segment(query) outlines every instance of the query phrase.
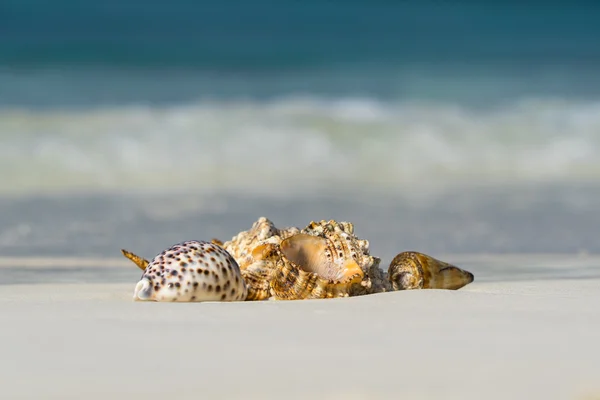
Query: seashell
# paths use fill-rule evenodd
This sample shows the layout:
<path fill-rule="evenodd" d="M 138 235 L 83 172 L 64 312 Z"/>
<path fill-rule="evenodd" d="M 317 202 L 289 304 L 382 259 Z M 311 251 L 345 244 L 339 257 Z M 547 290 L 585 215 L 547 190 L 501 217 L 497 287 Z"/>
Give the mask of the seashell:
<path fill-rule="evenodd" d="M 298 228 L 292 227 L 281 229 L 276 228 L 272 221 L 262 216 L 252 225 L 251 229 L 239 233 L 229 241 L 223 243 L 222 247 L 230 253 L 238 263 L 248 289 L 247 300 L 262 300 L 271 298 L 270 285 L 279 256 L 279 245 L 282 239 L 300 232 Z"/>
<path fill-rule="evenodd" d="M 124 249 L 121 249 L 122 254 L 131 261 L 142 270 L 145 270 L 149 263 L 149 261 Z"/>
<path fill-rule="evenodd" d="M 345 254 L 336 247 L 334 242 L 327 238 L 314 236 L 305 233 L 301 233 L 283 240 L 280 245 L 280 255 L 271 284 L 271 292 L 277 300 L 286 300 L 347 297 L 351 286 L 356 283 L 360 283 L 364 275 L 362 268 L 357 263 L 355 259 Z"/>
<path fill-rule="evenodd" d="M 473 274 L 467 271 L 422 253 L 409 251 L 398 254 L 392 261 L 388 270 L 388 274 L 389 280 L 394 290 L 429 289 L 447 289 L 454 290 L 459 289 L 470 283 L 474 280 Z"/>
<path fill-rule="evenodd" d="M 215 244 L 203 241 L 187 241 L 175 245 L 159 254 L 150 262 L 123 249 L 123 254 L 141 268 L 146 265 L 141 279 L 137 284 L 134 291 L 134 299 L 144 301 L 167 301 L 190 302 L 213 301 L 242 301 L 246 299 L 247 293 L 247 288 L 236 261 L 226 250 Z"/>
<path fill-rule="evenodd" d="M 244 270 L 249 265 L 256 261 L 252 256 L 253 249 L 266 242 L 279 244 L 281 240 L 294 234 L 299 233 L 299 229 L 294 227 L 282 229 L 276 228 L 272 221 L 264 217 L 260 217 L 257 221 L 253 223 L 252 227 L 247 231 L 240 232 L 229 241 L 223 243 L 222 247 L 230 253 L 238 263 L 240 269 Z"/>
<path fill-rule="evenodd" d="M 214 238 L 212 240 L 211 238 L 211 243 L 217 245 L 221 247 L 223 247 L 224 244 L 220 239 Z"/>
<path fill-rule="evenodd" d="M 251 255 L 253 261 L 244 269 L 240 271 L 246 283 L 248 290 L 248 294 L 246 300 L 264 300 L 271 297 L 270 284 L 276 270 L 275 268 L 279 254 L 279 248 L 278 244 L 270 243 L 263 243 L 254 248 Z"/>
<path fill-rule="evenodd" d="M 305 228 L 301 232 L 316 236 L 325 237 L 331 241 L 339 257 L 349 257 L 353 258 L 363 271 L 363 277 L 359 284 L 352 285 L 349 292 L 349 296 L 356 296 L 387 291 L 391 291 L 391 286 L 384 272 L 380 269 L 379 265 L 381 260 L 377 257 L 371 256 L 369 250 L 369 241 L 359 239 L 354 232 L 354 225 L 349 222 L 339 222 L 332 220 L 327 221 L 322 220 L 318 222 L 313 221 Z"/>

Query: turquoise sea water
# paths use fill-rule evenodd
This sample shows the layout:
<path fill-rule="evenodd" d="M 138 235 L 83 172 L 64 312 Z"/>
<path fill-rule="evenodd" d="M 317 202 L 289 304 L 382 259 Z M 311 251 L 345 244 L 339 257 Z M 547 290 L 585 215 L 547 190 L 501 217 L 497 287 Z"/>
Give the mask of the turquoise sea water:
<path fill-rule="evenodd" d="M 278 192 L 336 184 L 353 187 L 367 182 L 385 191 L 408 183 L 597 181 L 600 177 L 600 8 L 595 2 L 547 4 L 448 2 L 334 1 L 100 1 L 4 0 L 0 6 L 0 167 L 3 172 L 0 193 L 69 190 L 120 190 L 126 186 L 157 189 L 168 182 L 170 187 L 246 189 Z"/>

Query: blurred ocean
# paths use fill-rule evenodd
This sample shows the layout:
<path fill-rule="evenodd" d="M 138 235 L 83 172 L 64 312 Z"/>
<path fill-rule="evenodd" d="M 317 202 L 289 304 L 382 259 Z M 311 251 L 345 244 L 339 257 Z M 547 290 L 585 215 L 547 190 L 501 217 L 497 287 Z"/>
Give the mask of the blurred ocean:
<path fill-rule="evenodd" d="M 600 2 L 547 3 L 350 0 L 343 1 L 87 0 L 2 0 L 0 7 L 0 244 L 3 254 L 112 254 L 128 241 L 148 256 L 173 242 L 188 239 L 229 238 L 263 214 L 275 219 L 276 225 L 307 224 L 311 219 L 334 218 L 363 222 L 358 235 L 366 236 L 388 256 L 408 247 L 428 252 L 598 252 L 600 148 Z"/>
<path fill-rule="evenodd" d="M 600 5 L 590 2 L 532 6 L 510 1 L 494 4 L 467 2 L 318 1 L 87 1 L 4 0 L 0 6 L 0 169 L 7 172 L 0 181 L 0 192 L 43 192 L 61 190 L 118 190 L 127 186 L 155 189 L 163 185 L 189 189 L 247 189 L 278 192 L 337 184 L 350 187 L 366 184 L 392 191 L 407 183 L 471 182 L 594 181 L 600 176 Z"/>

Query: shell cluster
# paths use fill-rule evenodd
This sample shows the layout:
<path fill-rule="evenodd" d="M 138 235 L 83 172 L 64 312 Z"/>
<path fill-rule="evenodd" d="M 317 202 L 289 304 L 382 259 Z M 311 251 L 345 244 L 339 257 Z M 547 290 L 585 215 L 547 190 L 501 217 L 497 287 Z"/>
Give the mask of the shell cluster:
<path fill-rule="evenodd" d="M 134 299 L 139 300 L 170 301 L 232 301 L 273 299 L 280 300 L 319 299 L 354 296 L 398 290 L 425 289 L 458 289 L 472 282 L 474 278 L 471 273 L 422 253 L 409 251 L 398 254 L 392 261 L 386 274 L 379 266 L 381 260 L 369 253 L 369 242 L 356 236 L 353 224 L 348 222 L 326 221 L 312 222 L 302 229 L 293 227 L 278 229 L 268 218 L 260 217 L 248 231 L 241 232 L 228 241 L 222 242 L 214 238 L 212 242 L 190 241 L 175 245 L 156 256 L 151 262 L 125 250 L 123 254 L 145 272 L 135 288 Z"/>

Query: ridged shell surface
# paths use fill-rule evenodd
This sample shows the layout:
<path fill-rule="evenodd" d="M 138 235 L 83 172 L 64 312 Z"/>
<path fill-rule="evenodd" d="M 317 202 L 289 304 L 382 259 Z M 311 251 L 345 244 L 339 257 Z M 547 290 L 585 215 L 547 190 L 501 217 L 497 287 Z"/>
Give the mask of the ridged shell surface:
<path fill-rule="evenodd" d="M 256 247 L 251 254 L 252 262 L 247 265 L 245 269 L 241 270 L 242 275 L 246 283 L 248 290 L 247 300 L 264 300 L 271 297 L 271 282 L 276 271 L 277 262 L 280 258 L 279 249 L 279 244 L 280 240 L 275 240 L 276 243 L 271 242 L 271 238 Z"/>
<path fill-rule="evenodd" d="M 379 267 L 380 262 L 380 258 L 370 255 L 369 246 L 369 241 L 359 239 L 355 233 L 354 225 L 349 222 L 338 222 L 334 220 L 322 220 L 317 222 L 313 221 L 305 228 L 300 232 L 329 239 L 333 245 L 338 257 L 352 257 L 361 268 L 364 274 L 361 281 L 356 284 L 351 285 L 349 292 L 349 296 L 356 296 L 387 291 L 391 291 L 391 286 L 385 274 Z"/>
<path fill-rule="evenodd" d="M 293 227 L 281 229 L 276 228 L 272 221 L 264 217 L 260 217 L 252 226 L 249 230 L 240 232 L 229 241 L 225 242 L 222 247 L 232 255 L 242 270 L 256 261 L 252 256 L 252 253 L 256 247 L 267 242 L 272 243 L 279 244 L 281 240 L 294 234 L 299 233 L 299 229 Z"/>
<path fill-rule="evenodd" d="M 280 259 L 276 268 L 277 270 L 271 283 L 271 291 L 276 299 L 285 300 L 343 297 L 353 295 L 352 288 L 356 286 L 360 288 L 364 288 L 363 282 L 371 282 L 365 279 L 366 274 L 374 265 L 378 264 L 378 259 L 369 255 L 368 248 L 368 241 L 358 239 L 354 234 L 353 224 L 347 222 L 323 221 L 318 222 L 311 222 L 300 234 L 294 235 L 283 240 L 280 245 Z"/>
<path fill-rule="evenodd" d="M 246 299 L 247 293 L 247 288 L 236 261 L 226 250 L 215 244 L 203 241 L 187 241 L 175 245 L 157 255 L 147 266 L 140 281 L 136 285 L 134 293 L 134 299 L 140 301 L 169 301 L 176 302 L 227 301 L 242 301 Z"/>

